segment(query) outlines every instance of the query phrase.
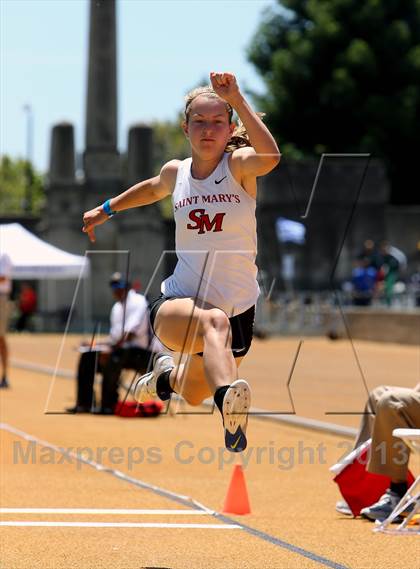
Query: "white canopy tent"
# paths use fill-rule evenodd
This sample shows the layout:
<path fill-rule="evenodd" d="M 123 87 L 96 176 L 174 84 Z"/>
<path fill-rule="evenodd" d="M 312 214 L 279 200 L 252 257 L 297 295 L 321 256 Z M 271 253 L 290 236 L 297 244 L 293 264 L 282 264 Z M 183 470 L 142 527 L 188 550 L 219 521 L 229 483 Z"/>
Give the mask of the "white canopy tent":
<path fill-rule="evenodd" d="M 0 224 L 0 252 L 8 253 L 13 265 L 12 279 L 75 279 L 88 277 L 90 272 L 90 263 L 87 257 L 75 255 L 62 250 L 44 241 L 33 234 L 18 223 Z"/>

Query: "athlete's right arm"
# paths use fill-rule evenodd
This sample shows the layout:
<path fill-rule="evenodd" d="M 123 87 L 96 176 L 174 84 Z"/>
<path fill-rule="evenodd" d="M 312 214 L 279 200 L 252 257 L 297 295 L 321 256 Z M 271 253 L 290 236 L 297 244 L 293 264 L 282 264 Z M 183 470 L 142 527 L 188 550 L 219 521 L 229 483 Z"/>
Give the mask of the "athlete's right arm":
<path fill-rule="evenodd" d="M 163 166 L 158 176 L 148 179 L 137 184 L 110 200 L 110 206 L 111 210 L 117 212 L 132 208 L 151 204 L 161 200 L 172 193 L 175 185 L 176 177 L 179 164 L 179 160 L 171 160 Z M 91 210 L 84 213 L 83 218 L 84 226 L 82 231 L 87 233 L 91 242 L 95 242 L 94 228 L 98 225 L 102 224 L 110 218 L 105 212 L 102 205 L 100 205 Z"/>

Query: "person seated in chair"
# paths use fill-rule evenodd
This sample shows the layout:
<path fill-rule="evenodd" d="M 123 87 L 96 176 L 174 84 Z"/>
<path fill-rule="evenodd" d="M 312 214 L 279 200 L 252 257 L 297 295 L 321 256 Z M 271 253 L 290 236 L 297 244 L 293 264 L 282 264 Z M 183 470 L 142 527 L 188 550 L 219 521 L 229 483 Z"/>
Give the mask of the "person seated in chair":
<path fill-rule="evenodd" d="M 87 413 L 92 411 L 102 414 L 113 414 L 118 400 L 118 391 L 119 379 L 122 369 L 132 369 L 144 374 L 148 369 L 154 353 L 154 347 L 160 351 L 161 345 L 157 343 L 150 330 L 148 304 L 146 298 L 132 289 L 130 283 L 125 280 L 120 273 L 114 273 L 111 278 L 110 285 L 114 297 L 116 301 L 111 309 L 110 320 L 110 333 L 108 342 L 100 343 L 99 350 L 95 347 L 83 346 L 78 366 L 77 379 L 77 394 L 76 405 L 66 411 L 73 413 Z M 93 410 L 93 386 L 96 372 L 100 372 L 102 376 L 101 405 Z"/>
<path fill-rule="evenodd" d="M 372 521 L 378 520 L 383 521 L 390 515 L 407 490 L 407 479 L 410 450 L 402 440 L 393 436 L 393 430 L 397 428 L 407 428 L 416 429 L 420 428 L 420 383 L 413 388 L 380 386 L 370 392 L 354 447 L 356 449 L 369 439 L 372 438 L 369 460 L 367 467 L 368 472 L 386 476 L 391 480 L 389 487 L 376 503 L 362 509 L 360 513 L 364 517 Z M 341 513 L 352 515 L 350 508 L 344 500 L 336 503 L 336 509 Z"/>

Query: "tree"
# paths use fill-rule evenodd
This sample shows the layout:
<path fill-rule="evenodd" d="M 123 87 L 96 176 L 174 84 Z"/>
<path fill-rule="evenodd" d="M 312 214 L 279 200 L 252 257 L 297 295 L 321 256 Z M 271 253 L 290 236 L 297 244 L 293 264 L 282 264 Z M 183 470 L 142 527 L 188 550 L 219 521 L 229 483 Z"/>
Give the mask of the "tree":
<path fill-rule="evenodd" d="M 392 203 L 420 203 L 420 193 L 413 197 L 411 189 L 419 178 L 416 161 L 420 146 L 420 0 L 284 0 L 263 19 L 248 51 L 248 57 L 263 77 L 269 94 L 256 98 L 262 110 L 267 112 L 267 122 L 284 150 L 296 157 L 308 156 L 325 152 L 367 152 L 384 159 L 392 187 Z"/>
<path fill-rule="evenodd" d="M 34 170 L 32 164 L 25 160 L 20 159 L 14 160 L 5 155 L 1 157 L 0 164 L 0 214 L 4 215 L 28 213 L 39 214 L 41 210 L 44 200 L 44 190 L 42 176 Z"/>
<path fill-rule="evenodd" d="M 158 174 L 162 165 L 173 158 L 184 159 L 191 155 L 190 145 L 182 129 L 182 123 L 184 120 L 184 113 L 181 109 L 177 114 L 175 121 L 156 121 L 152 123 L 154 142 L 154 155 L 153 162 L 155 175 Z M 193 85 L 189 91 L 200 86 L 209 84 L 209 77 L 203 76 L 200 81 Z"/>
<path fill-rule="evenodd" d="M 154 144 L 153 155 L 153 163 L 155 176 L 158 174 L 163 164 L 174 158 L 183 159 L 190 155 L 190 147 L 181 127 L 181 123 L 183 119 L 183 116 L 180 112 L 176 121 L 163 121 L 165 122 L 156 121 L 152 123 Z"/>

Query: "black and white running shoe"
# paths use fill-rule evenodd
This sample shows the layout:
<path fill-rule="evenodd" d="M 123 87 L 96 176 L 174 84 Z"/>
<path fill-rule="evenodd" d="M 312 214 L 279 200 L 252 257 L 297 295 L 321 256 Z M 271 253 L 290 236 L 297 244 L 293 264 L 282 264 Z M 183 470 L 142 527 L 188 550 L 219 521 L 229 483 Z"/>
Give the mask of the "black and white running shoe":
<path fill-rule="evenodd" d="M 172 357 L 166 353 L 159 353 L 154 356 L 153 365 L 153 370 L 150 372 L 140 377 L 134 385 L 133 394 L 135 400 L 140 403 L 157 398 L 156 385 L 158 377 L 163 373 L 174 368 L 175 367 L 175 363 Z"/>
<path fill-rule="evenodd" d="M 248 412 L 250 408 L 251 400 L 250 388 L 248 383 L 244 380 L 235 380 L 226 392 L 223 401 L 223 420 L 225 436 L 225 445 L 228 450 L 232 452 L 241 452 L 246 449 L 247 443 L 246 432 L 248 420 Z"/>

